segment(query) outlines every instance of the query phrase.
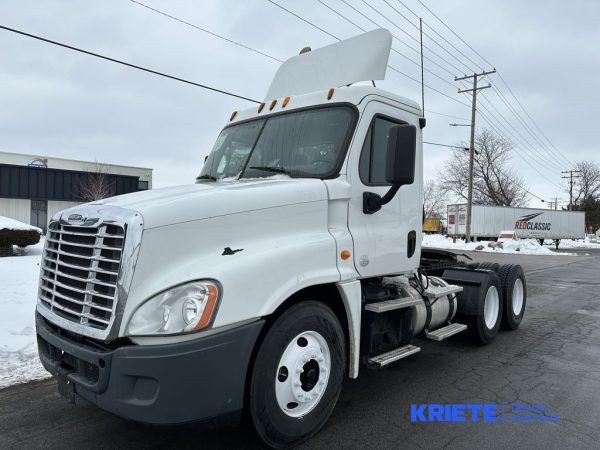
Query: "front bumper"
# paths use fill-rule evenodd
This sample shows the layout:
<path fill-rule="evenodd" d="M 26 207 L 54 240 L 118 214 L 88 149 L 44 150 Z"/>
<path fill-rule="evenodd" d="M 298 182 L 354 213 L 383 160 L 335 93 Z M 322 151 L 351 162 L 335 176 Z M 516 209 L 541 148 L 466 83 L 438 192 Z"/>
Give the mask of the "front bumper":
<path fill-rule="evenodd" d="M 113 348 L 93 347 L 93 342 L 77 341 L 51 325 L 40 315 L 36 313 L 36 322 L 39 358 L 47 371 L 59 378 L 59 388 L 64 396 L 66 391 L 81 396 L 101 408 L 121 417 L 141 422 L 157 424 L 174 424 L 217 419 L 221 417 L 234 417 L 242 409 L 246 374 L 255 342 L 264 322 L 260 320 L 229 330 L 190 341 L 174 344 L 143 346 L 129 344 Z"/>

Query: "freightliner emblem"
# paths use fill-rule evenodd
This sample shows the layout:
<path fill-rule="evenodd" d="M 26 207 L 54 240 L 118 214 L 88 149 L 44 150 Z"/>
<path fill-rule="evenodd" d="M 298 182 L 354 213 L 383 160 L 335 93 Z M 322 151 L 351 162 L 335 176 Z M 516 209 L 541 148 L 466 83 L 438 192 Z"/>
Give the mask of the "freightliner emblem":
<path fill-rule="evenodd" d="M 68 216 L 68 221 L 71 222 L 83 222 L 87 219 L 81 214 L 72 214 Z"/>

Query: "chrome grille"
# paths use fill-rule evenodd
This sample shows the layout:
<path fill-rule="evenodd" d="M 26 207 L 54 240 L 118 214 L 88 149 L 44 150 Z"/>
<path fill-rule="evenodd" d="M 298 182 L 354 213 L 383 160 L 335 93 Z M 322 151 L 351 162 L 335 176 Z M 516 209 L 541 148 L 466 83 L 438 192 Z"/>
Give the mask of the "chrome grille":
<path fill-rule="evenodd" d="M 74 226 L 54 222 L 49 225 L 42 263 L 39 296 L 40 304 L 57 315 L 69 321 L 100 330 L 106 330 L 115 312 L 118 277 L 122 259 L 125 235 L 125 229 L 119 225 L 103 223 L 98 226 Z"/>

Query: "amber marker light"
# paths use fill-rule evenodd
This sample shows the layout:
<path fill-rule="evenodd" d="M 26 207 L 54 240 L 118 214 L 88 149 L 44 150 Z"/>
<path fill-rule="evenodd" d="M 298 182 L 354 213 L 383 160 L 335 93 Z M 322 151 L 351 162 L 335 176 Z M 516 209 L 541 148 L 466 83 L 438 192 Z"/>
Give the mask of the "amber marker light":
<path fill-rule="evenodd" d="M 259 103 L 261 104 L 258 106 L 258 113 L 261 113 L 265 106 L 265 105 L 264 101 L 263 103 Z"/>
<path fill-rule="evenodd" d="M 286 96 L 283 101 L 282 104 L 282 108 L 285 108 L 289 102 L 290 101 L 290 97 L 288 96 Z"/>
<path fill-rule="evenodd" d="M 351 256 L 351 254 L 349 250 L 343 250 L 340 255 L 340 256 L 342 260 L 346 260 L 350 258 Z"/>
<path fill-rule="evenodd" d="M 235 111 L 231 114 L 230 121 L 230 122 L 234 120 L 237 115 L 237 111 Z"/>
<path fill-rule="evenodd" d="M 330 88 L 327 95 L 327 100 L 330 100 L 333 96 L 334 92 L 334 88 Z"/>
<path fill-rule="evenodd" d="M 207 284 L 208 296 L 207 302 L 201 317 L 198 323 L 194 328 L 195 330 L 199 330 L 205 327 L 209 323 L 217 303 L 218 297 L 218 292 L 217 287 L 211 284 Z"/>
<path fill-rule="evenodd" d="M 270 108 L 268 109 L 272 110 L 273 110 L 273 109 L 275 106 L 277 102 L 277 100 L 273 100 L 270 104 Z"/>

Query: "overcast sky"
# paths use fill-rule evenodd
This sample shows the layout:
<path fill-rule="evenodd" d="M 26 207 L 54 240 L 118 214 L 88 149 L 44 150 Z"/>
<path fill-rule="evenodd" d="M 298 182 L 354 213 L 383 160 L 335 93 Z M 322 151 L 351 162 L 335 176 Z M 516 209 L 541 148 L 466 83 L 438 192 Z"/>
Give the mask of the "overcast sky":
<path fill-rule="evenodd" d="M 138 71 L 0 30 L 0 150 L 154 168 L 154 187 L 193 182 L 209 149 L 232 111 L 252 106 L 247 102 Z M 584 159 L 600 161 L 596 118 L 600 95 L 597 81 L 600 65 L 600 3 L 596 1 L 503 0 L 479 2 L 421 0 L 497 68 L 525 109 L 561 155 L 540 136 L 541 144 L 523 127 L 492 89 L 487 90 L 482 104 L 498 117 L 495 126 L 516 136 L 517 151 L 511 162 L 531 192 L 547 200 L 557 196 L 569 200 L 561 188 L 560 170 L 570 170 L 569 163 Z M 262 99 L 279 63 L 172 20 L 125 0 L 84 1 L 68 0 L 3 0 L 0 4 L 1 24 L 256 99 Z M 333 43 L 334 39 L 264 0 L 231 0 L 173 1 L 146 0 L 149 5 L 284 60 L 306 45 L 316 48 Z M 468 139 L 469 128 L 448 126 L 457 120 L 433 112 L 469 119 L 471 109 L 432 91 L 426 91 L 426 141 L 455 144 Z M 315 0 L 275 0 L 286 7 L 342 39 L 361 33 L 358 29 Z M 397 25 L 399 29 L 360 0 L 345 1 L 415 48 L 418 31 L 382 0 L 369 0 L 369 4 Z M 426 26 L 425 55 L 457 76 L 468 69 L 429 39 L 433 37 L 472 69 L 476 67 Z M 461 43 L 415 0 L 402 2 L 451 43 L 485 69 L 490 67 Z M 386 81 L 378 86 L 421 102 L 419 85 L 389 70 Z M 425 178 L 433 178 L 450 155 L 449 148 L 424 146 Z M 339 0 L 322 0 L 366 30 L 376 26 Z M 467 104 L 470 100 L 456 94 L 455 88 L 426 72 L 425 83 Z M 419 68 L 393 52 L 389 64 L 419 79 Z M 527 119 L 527 127 L 540 135 L 495 74 L 489 80 L 501 90 L 519 115 Z M 454 85 L 452 75 L 427 59 L 424 66 Z M 417 62 L 418 55 L 396 39 L 393 47 Z M 396 0 L 386 0 L 413 22 L 417 19 Z M 532 197 L 531 206 L 544 205 Z M 500 118 L 500 113 L 510 121 L 510 126 Z M 486 123 L 478 116 L 479 127 Z"/>

